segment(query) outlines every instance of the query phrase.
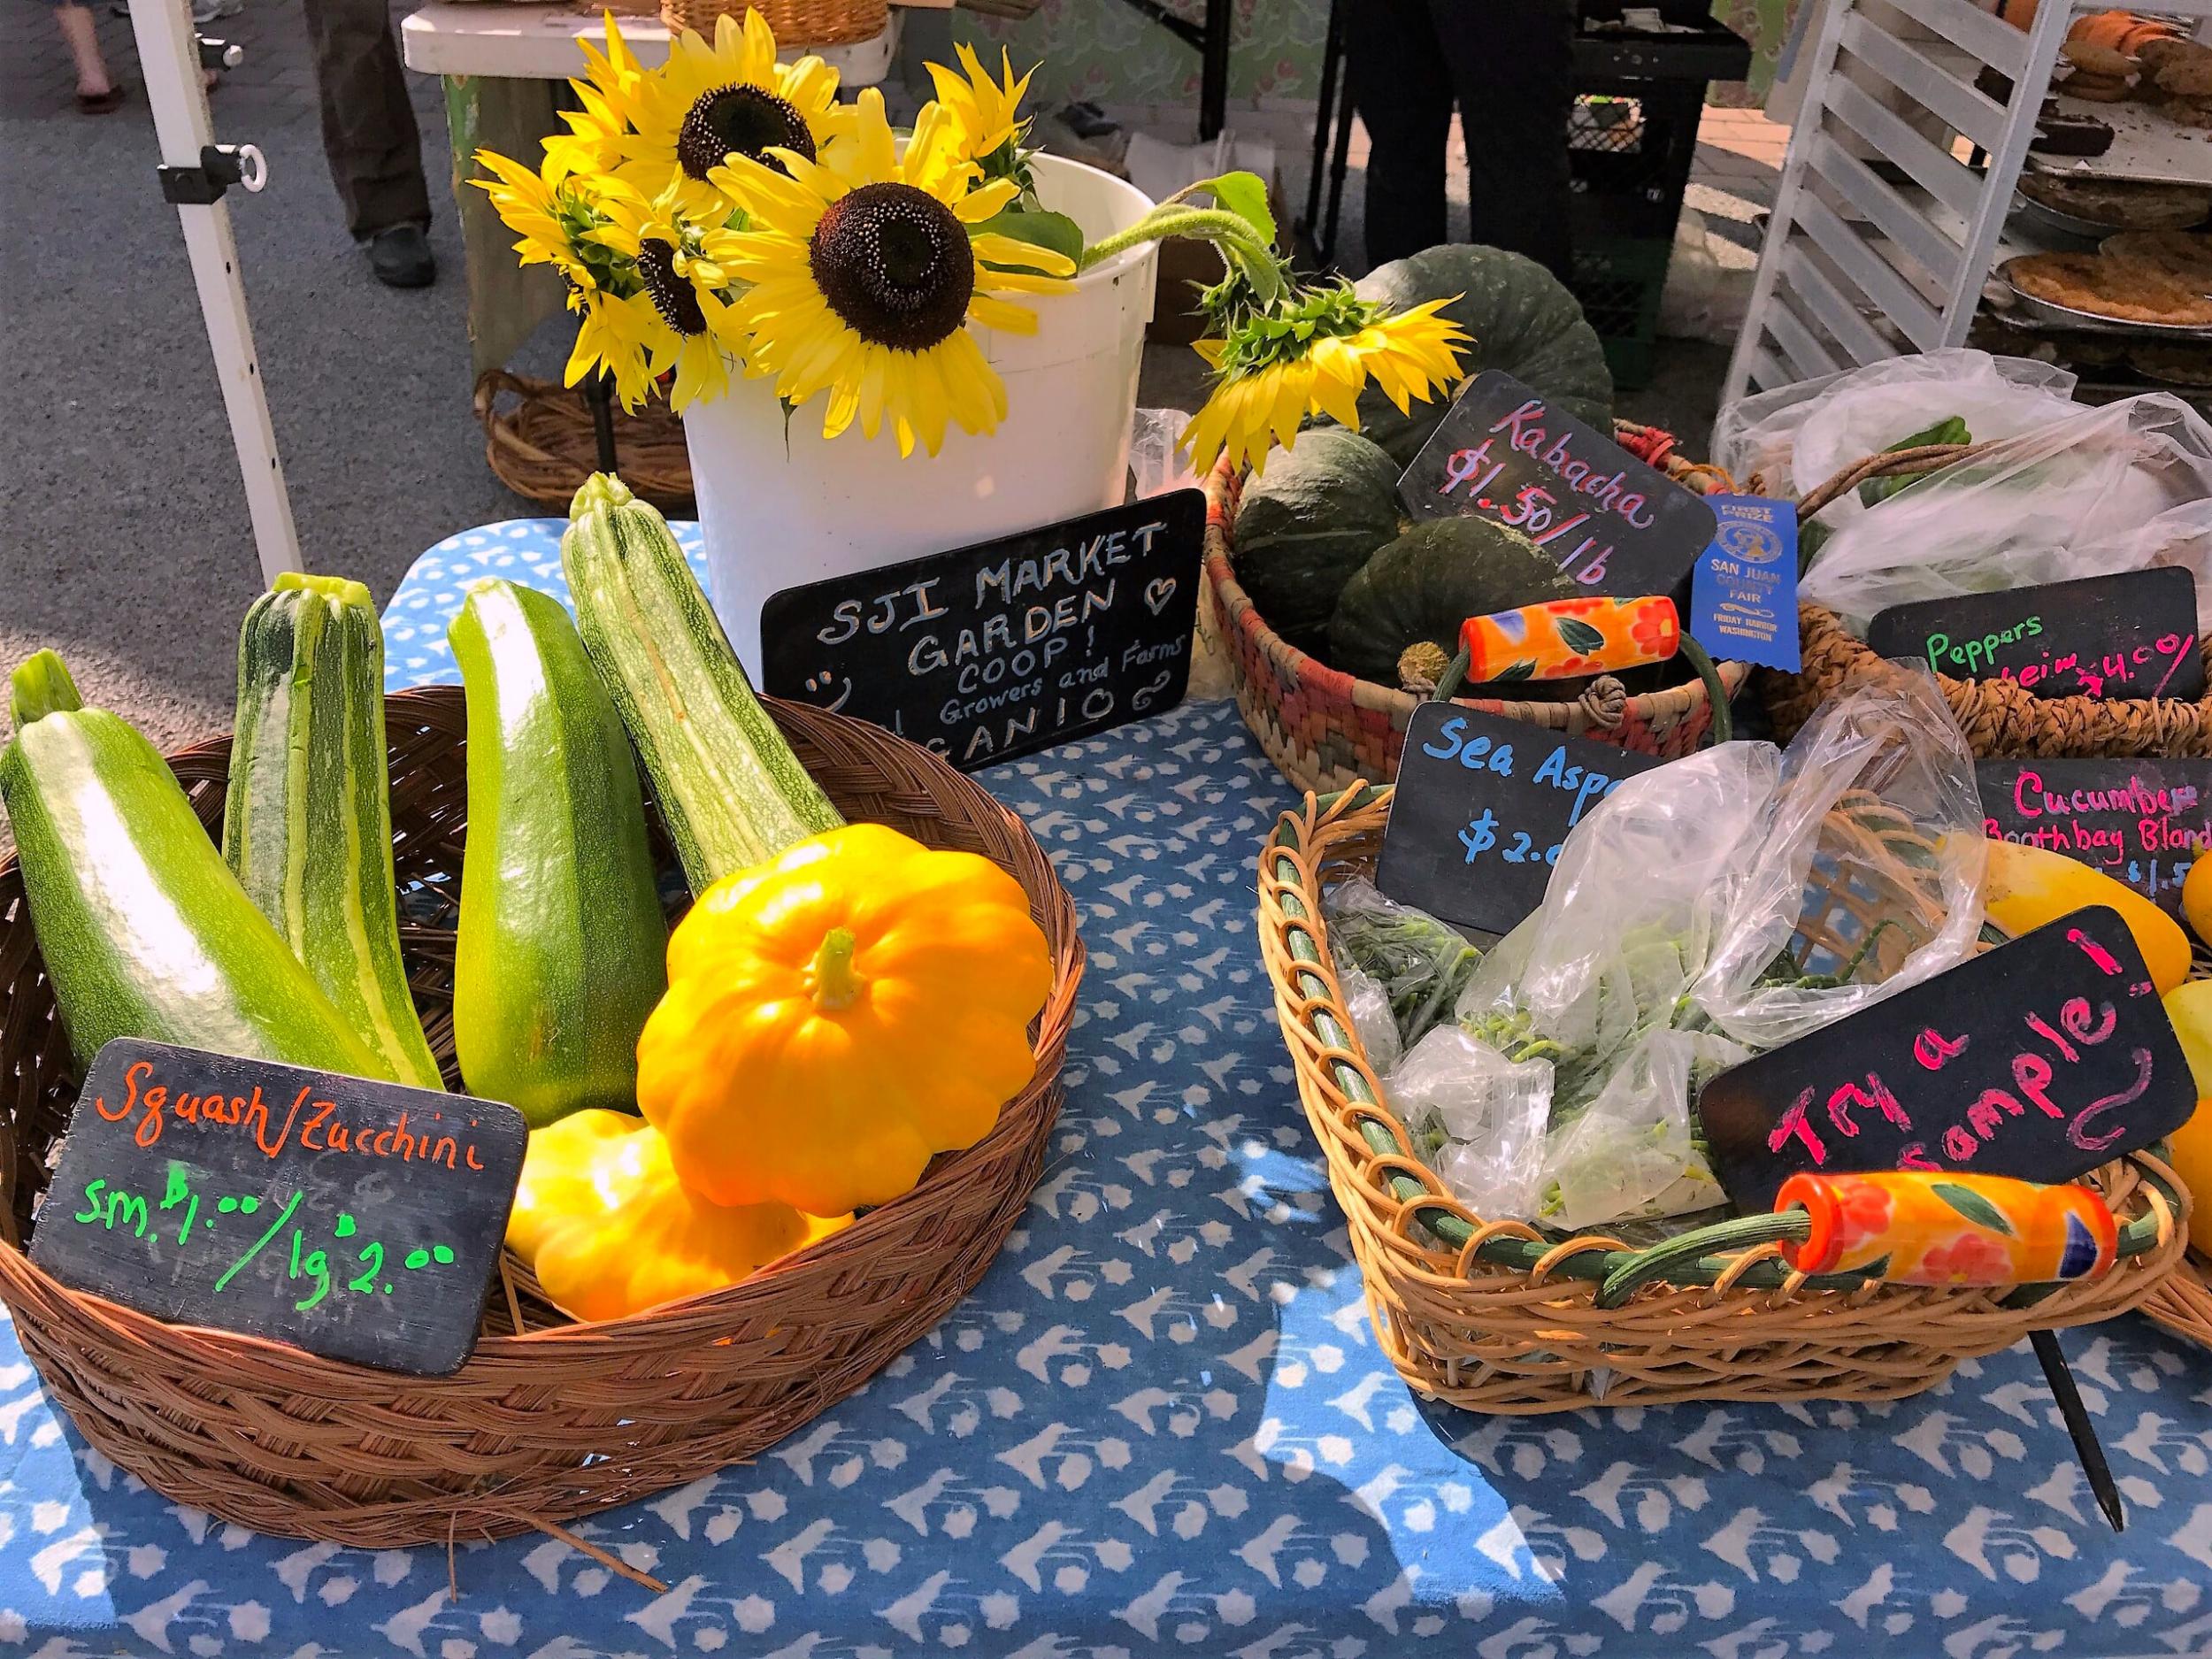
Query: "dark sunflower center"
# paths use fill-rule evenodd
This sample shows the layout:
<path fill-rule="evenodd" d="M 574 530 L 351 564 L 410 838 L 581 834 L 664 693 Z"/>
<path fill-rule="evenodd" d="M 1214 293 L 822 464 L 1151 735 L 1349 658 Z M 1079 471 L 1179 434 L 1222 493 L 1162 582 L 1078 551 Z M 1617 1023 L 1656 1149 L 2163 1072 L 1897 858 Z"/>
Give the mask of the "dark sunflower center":
<path fill-rule="evenodd" d="M 966 231 L 949 209 L 918 188 L 901 183 L 879 182 L 861 186 L 828 207 L 819 220 L 809 249 L 811 274 L 833 311 L 866 340 L 897 349 L 926 351 L 960 327 L 974 289 L 975 266 Z"/>
<path fill-rule="evenodd" d="M 674 269 L 674 249 L 667 242 L 653 239 L 641 240 L 636 266 L 645 291 L 663 320 L 672 328 L 687 337 L 703 335 L 708 332 L 707 323 L 695 290 Z"/>
<path fill-rule="evenodd" d="M 690 178 L 702 180 L 733 151 L 772 166 L 779 165 L 765 154 L 771 147 L 788 148 L 811 161 L 817 155 L 816 146 L 803 117 L 792 104 L 758 86 L 738 84 L 710 90 L 694 101 L 680 127 L 675 150 L 680 165 Z"/>

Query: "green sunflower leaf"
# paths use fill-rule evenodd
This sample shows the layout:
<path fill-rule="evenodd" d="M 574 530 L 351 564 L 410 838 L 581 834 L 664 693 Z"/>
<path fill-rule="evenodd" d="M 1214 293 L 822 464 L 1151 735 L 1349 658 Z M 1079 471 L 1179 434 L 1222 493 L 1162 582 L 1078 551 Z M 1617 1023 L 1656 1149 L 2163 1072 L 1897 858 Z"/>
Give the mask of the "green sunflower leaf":
<path fill-rule="evenodd" d="M 1932 1182 L 1930 1190 L 1947 1205 L 1980 1227 L 2010 1237 L 2014 1230 L 2002 1213 L 1982 1194 L 1966 1187 L 1947 1182 Z"/>
<path fill-rule="evenodd" d="M 1587 623 L 1573 618 L 1563 618 L 1558 620 L 1557 628 L 1562 640 L 1579 655 L 1590 655 L 1600 651 L 1607 642 L 1603 633 Z"/>
<path fill-rule="evenodd" d="M 1210 189 L 1218 205 L 1247 220 L 1263 242 L 1272 244 L 1277 235 L 1276 223 L 1269 204 L 1266 186 L 1259 176 L 1246 170 L 1224 174 L 1209 180 L 1204 188 Z"/>
<path fill-rule="evenodd" d="M 974 227 L 976 234 L 996 234 L 1010 239 L 1055 251 L 1079 264 L 1086 241 L 1080 229 L 1068 216 L 1048 211 L 1026 210 L 1017 204 L 1007 207 Z M 986 261 L 987 268 L 1010 269 L 1015 267 L 995 266 Z"/>

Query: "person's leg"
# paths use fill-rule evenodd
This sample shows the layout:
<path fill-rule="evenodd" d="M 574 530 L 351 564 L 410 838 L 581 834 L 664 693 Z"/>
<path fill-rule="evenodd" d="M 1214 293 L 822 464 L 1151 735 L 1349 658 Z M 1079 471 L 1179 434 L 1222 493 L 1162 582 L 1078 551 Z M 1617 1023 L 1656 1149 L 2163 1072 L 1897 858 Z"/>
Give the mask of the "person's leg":
<path fill-rule="evenodd" d="M 54 7 L 54 15 L 73 58 L 79 96 L 99 99 L 112 92 L 113 84 L 97 39 L 95 18 L 87 5 L 66 3 Z"/>
<path fill-rule="evenodd" d="M 1371 266 L 1403 257 L 1447 240 L 1445 153 L 1453 96 L 1425 0 L 1347 0 L 1345 81 L 1370 140 L 1364 226 L 1366 251 Z M 1472 0 L 1441 0 L 1444 4 L 1472 4 Z"/>
<path fill-rule="evenodd" d="M 1571 263 L 1570 179 L 1566 134 L 1572 95 L 1573 0 L 1427 0 L 1458 104 L 1470 166 L 1473 241 L 1518 251 L 1544 264 L 1564 280 Z"/>
<path fill-rule="evenodd" d="M 328 164 L 350 231 L 360 240 L 399 226 L 426 227 L 431 218 L 417 125 L 407 95 L 405 74 L 391 28 L 386 0 L 306 0 L 304 7 L 319 88 L 323 136 Z"/>

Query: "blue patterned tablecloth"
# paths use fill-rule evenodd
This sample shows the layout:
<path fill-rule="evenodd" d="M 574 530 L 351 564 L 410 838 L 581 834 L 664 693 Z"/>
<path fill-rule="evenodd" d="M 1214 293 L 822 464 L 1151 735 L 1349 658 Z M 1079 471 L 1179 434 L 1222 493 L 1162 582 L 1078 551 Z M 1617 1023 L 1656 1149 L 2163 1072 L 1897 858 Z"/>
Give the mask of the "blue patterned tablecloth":
<path fill-rule="evenodd" d="M 2025 1344 L 1917 1398 L 1888 1405 L 1704 1406 L 1495 1419 L 1425 1409 L 1377 1355 L 1342 1225 L 1300 1112 L 1252 933 L 1254 853 L 1290 795 L 1225 704 L 1197 705 L 981 774 L 1033 827 L 1081 906 L 1091 956 L 1051 1160 L 1025 1219 L 977 1293 L 864 1390 L 762 1457 L 581 1527 L 594 1541 L 670 1585 L 658 1597 L 548 1539 L 463 1548 L 452 1597 L 443 1548 L 378 1553 L 260 1537 L 169 1504 L 88 1449 L 50 1408 L 11 1336 L 0 1327 L 0 1654 L 548 1659 L 671 1655 L 871 1659 L 928 1652 L 1018 1659 L 1137 1659 L 1177 1653 L 1250 1659 L 1353 1659 L 1413 1651 L 1485 1659 L 1681 1655 L 1736 1659 L 1877 1654 L 1967 1659 L 2212 1654 L 2212 1359 L 2131 1317 L 2065 1339 L 2131 1509 L 2130 1530 L 2116 1538 L 2091 1502 Z M 555 520 L 472 530 L 423 557 L 387 612 L 393 685 L 451 677 L 443 630 L 465 580 L 488 572 L 557 588 Z"/>

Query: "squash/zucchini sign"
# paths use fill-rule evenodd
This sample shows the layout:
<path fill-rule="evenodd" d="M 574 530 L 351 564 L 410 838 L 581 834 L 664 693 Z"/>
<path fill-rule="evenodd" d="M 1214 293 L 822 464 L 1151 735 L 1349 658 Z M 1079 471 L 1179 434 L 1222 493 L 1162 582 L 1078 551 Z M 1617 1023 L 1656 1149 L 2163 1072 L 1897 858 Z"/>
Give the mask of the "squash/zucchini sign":
<path fill-rule="evenodd" d="M 1402 477 L 1398 493 L 1408 513 L 1417 520 L 1467 516 L 1509 527 L 1540 549 L 1581 593 L 1624 596 L 1661 594 L 1686 603 L 1693 569 L 1716 534 L 1717 518 L 1710 506 L 1511 376 L 1491 370 L 1470 383 Z"/>

